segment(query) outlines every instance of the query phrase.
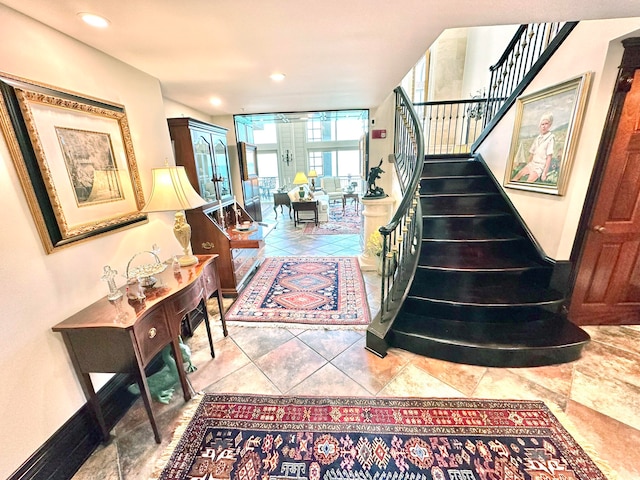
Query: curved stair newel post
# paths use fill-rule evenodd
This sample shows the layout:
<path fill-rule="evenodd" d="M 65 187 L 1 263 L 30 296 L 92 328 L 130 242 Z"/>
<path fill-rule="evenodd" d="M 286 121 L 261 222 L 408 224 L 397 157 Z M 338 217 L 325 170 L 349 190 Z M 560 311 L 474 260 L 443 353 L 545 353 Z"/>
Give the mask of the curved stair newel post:
<path fill-rule="evenodd" d="M 366 349 L 383 358 L 388 347 L 388 335 L 398 312 L 406 296 L 418 262 L 422 224 L 418 220 L 420 216 L 420 206 L 416 196 L 420 174 L 420 167 L 424 157 L 424 138 L 421 123 L 411 102 L 402 87 L 397 87 L 394 91 L 396 95 L 395 134 L 394 139 L 394 163 L 399 184 L 403 196 L 390 222 L 378 229 L 383 239 L 382 251 L 381 292 L 380 310 L 367 329 Z"/>

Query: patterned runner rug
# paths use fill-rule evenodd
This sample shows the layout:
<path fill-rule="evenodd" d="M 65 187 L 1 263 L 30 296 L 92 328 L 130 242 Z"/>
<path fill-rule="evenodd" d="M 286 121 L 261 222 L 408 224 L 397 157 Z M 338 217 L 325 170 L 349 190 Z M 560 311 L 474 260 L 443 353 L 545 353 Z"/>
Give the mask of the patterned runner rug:
<path fill-rule="evenodd" d="M 370 316 L 363 279 L 357 259 L 353 257 L 271 257 L 266 259 L 225 315 L 227 321 L 291 323 L 323 325 L 327 327 L 342 325 L 368 325 Z"/>
<path fill-rule="evenodd" d="M 310 398 L 207 394 L 202 399 L 188 425 L 179 428 L 154 477 L 163 480 L 201 479 L 254 480 L 586 480 L 606 480 L 604 474 L 542 402 L 460 399 Z"/>
<path fill-rule="evenodd" d="M 323 234 L 327 235 L 340 234 L 356 234 L 360 233 L 361 227 L 361 205 L 356 213 L 356 207 L 352 199 L 348 199 L 347 204 L 343 212 L 341 201 L 332 203 L 329 209 L 329 222 L 319 223 L 317 227 L 312 223 L 307 223 L 304 230 L 304 234 Z"/>

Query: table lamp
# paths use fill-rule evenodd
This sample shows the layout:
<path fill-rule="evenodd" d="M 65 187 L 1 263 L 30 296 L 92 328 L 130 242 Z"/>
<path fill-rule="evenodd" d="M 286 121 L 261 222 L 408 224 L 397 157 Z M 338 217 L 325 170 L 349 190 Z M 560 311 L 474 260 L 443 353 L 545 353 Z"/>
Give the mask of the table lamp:
<path fill-rule="evenodd" d="M 314 193 L 316 189 L 315 186 L 315 178 L 317 178 L 317 173 L 315 169 L 313 169 L 309 171 L 308 176 L 311 180 L 311 186 L 313 192 L 314 190 Z"/>
<path fill-rule="evenodd" d="M 308 180 L 306 176 L 303 172 L 297 172 L 294 178 L 293 183 L 295 185 L 300 185 L 299 192 L 299 196 L 300 200 L 304 199 L 305 195 L 304 185 L 308 185 Z"/>
<path fill-rule="evenodd" d="M 187 177 L 184 166 L 166 167 L 152 169 L 153 183 L 151 194 L 149 200 L 142 210 L 144 212 L 154 212 L 175 211 L 174 235 L 183 249 L 183 256 L 178 259 L 181 266 L 189 266 L 198 263 L 197 257 L 191 253 L 191 228 L 185 217 L 184 210 L 192 209 L 203 205 L 207 203 L 193 188 Z"/>

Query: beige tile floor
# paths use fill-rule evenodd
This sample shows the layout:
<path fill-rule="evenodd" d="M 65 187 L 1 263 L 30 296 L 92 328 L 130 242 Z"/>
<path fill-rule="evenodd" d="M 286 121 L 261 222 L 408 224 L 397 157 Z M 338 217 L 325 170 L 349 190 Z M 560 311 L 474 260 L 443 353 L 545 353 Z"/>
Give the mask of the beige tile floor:
<path fill-rule="evenodd" d="M 456 364 L 427 358 L 393 348 L 383 360 L 364 350 L 364 331 L 351 329 L 333 330 L 302 328 L 260 328 L 230 325 L 228 338 L 223 336 L 217 322 L 213 324 L 216 358 L 210 358 L 203 325 L 188 342 L 192 349 L 192 360 L 199 370 L 188 376 L 196 391 L 285 395 L 391 396 L 454 397 L 516 399 L 540 399 L 561 409 L 575 429 L 615 471 L 619 480 L 640 480 L 640 341 L 640 326 L 586 327 L 592 339 L 579 360 L 568 364 L 531 368 L 501 369 Z M 138 401 L 112 431 L 112 442 L 100 447 L 73 478 L 79 480 L 100 478 L 124 480 L 148 478 L 176 428 L 185 406 L 179 388 L 169 405 L 153 404 L 163 437 L 161 445 L 155 443 L 142 402 Z M 286 215 L 278 216 L 278 226 L 268 239 L 266 249 L 268 256 L 326 255 L 355 256 L 361 252 L 358 235 L 303 235 L 303 227 L 294 228 Z M 365 272 L 364 276 L 372 315 L 378 310 L 379 278 L 375 274 Z"/>

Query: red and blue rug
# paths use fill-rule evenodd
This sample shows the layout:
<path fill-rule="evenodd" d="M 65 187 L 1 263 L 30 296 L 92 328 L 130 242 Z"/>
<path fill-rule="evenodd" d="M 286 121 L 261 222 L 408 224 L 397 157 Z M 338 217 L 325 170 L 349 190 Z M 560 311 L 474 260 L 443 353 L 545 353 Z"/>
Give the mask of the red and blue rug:
<path fill-rule="evenodd" d="M 225 314 L 226 321 L 288 323 L 322 325 L 326 327 L 348 325 L 366 325 L 371 321 L 363 278 L 357 259 L 352 257 L 271 257 L 265 259 L 262 265 Z"/>
<path fill-rule="evenodd" d="M 462 399 L 317 398 L 206 394 L 202 399 L 183 433 L 179 429 L 167 455 L 160 460 L 165 465 L 158 478 L 164 480 L 448 480 L 605 480 L 605 476 L 583 449 L 542 402 Z"/>
<path fill-rule="evenodd" d="M 308 223 L 305 227 L 304 234 L 326 235 L 347 234 L 360 234 L 362 218 L 360 205 L 356 205 L 353 199 L 348 199 L 344 210 L 341 202 L 333 202 L 329 208 L 329 221 L 320 223 L 316 226 L 312 223 Z M 356 211 L 356 206 L 359 209 Z"/>

